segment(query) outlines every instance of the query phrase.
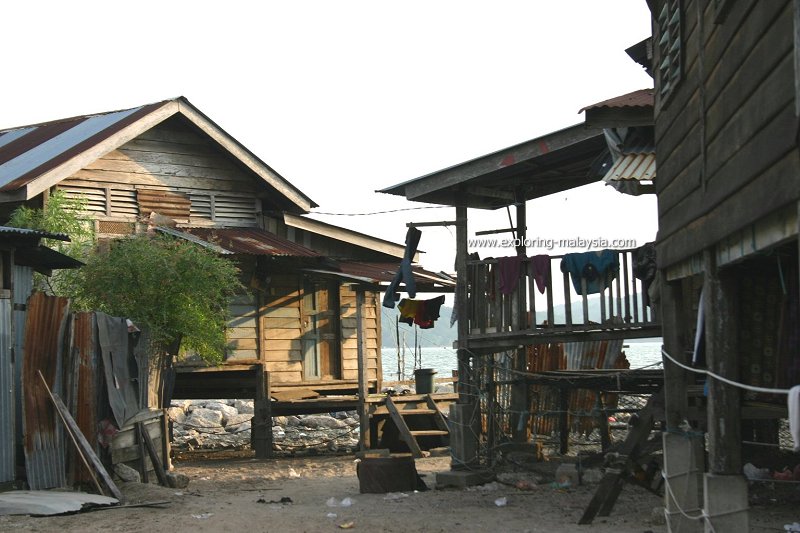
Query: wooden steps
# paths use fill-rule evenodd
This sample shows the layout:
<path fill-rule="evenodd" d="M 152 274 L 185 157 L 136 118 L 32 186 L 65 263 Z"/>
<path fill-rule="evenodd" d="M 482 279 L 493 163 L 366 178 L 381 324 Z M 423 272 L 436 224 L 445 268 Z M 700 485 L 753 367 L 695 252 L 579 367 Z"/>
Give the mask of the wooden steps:
<path fill-rule="evenodd" d="M 449 436 L 449 430 L 446 420 L 433 399 L 429 393 L 425 398 L 428 408 L 412 408 L 399 410 L 389 395 L 385 400 L 385 406 L 392 420 L 398 429 L 400 436 L 410 449 L 412 456 L 416 458 L 423 457 L 422 450 L 417 439 L 420 437 L 444 437 Z M 437 429 L 411 430 L 406 421 L 406 417 L 426 417 L 432 420 L 432 425 Z"/>

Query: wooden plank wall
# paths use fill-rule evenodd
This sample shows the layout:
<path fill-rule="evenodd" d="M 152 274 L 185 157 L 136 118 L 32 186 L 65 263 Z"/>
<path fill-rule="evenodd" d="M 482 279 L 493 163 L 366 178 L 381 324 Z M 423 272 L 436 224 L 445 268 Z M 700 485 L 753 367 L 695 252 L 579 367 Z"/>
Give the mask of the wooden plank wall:
<path fill-rule="evenodd" d="M 135 423 L 123 427 L 113 436 L 111 444 L 111 459 L 113 466 L 122 463 L 140 472 L 141 457 Z M 162 439 L 163 427 L 163 414 L 144 422 L 145 430 L 152 442 L 160 460 L 164 465 L 164 443 Z M 145 465 L 149 473 L 149 481 L 158 482 L 153 467 L 145 448 Z"/>
<path fill-rule="evenodd" d="M 781 206 L 800 198 L 800 160 L 794 147 L 796 126 L 793 54 L 793 8 L 790 0 L 763 2 L 747 0 L 732 3 L 730 12 L 722 23 L 715 23 L 715 3 L 684 0 L 682 16 L 683 78 L 668 101 L 656 104 L 656 139 L 658 159 L 657 189 L 659 208 L 659 262 L 664 267 L 686 258 L 713 244 L 725 236 L 754 222 Z M 658 2 L 654 14 L 659 14 L 664 0 Z M 702 20 L 698 15 L 698 5 L 703 6 Z M 656 50 L 655 65 L 661 61 Z M 698 53 L 702 41 L 703 55 Z M 656 29 L 655 42 L 660 38 Z"/>
<path fill-rule="evenodd" d="M 272 275 L 267 292 L 263 297 L 264 301 L 261 320 L 264 357 L 272 384 L 301 383 L 303 379 L 302 364 L 302 343 L 300 339 L 302 334 L 301 313 L 301 280 L 299 276 L 286 274 L 280 275 Z"/>
<path fill-rule="evenodd" d="M 355 290 L 349 286 L 342 286 L 340 292 L 342 347 L 342 379 L 358 379 L 358 353 L 356 321 L 356 297 Z M 379 380 L 381 370 L 380 363 L 380 324 L 378 318 L 378 307 L 379 303 L 378 293 L 367 291 L 362 315 L 365 328 L 365 350 L 367 355 L 368 367 L 367 376 L 368 380 Z"/>
<path fill-rule="evenodd" d="M 239 364 L 243 362 L 255 362 L 258 358 L 258 312 L 257 299 L 254 294 L 244 293 L 233 298 L 229 307 L 231 318 L 228 322 L 228 328 L 226 333 L 228 340 L 228 349 L 226 355 L 226 363 Z"/>
<path fill-rule="evenodd" d="M 212 193 L 221 193 L 227 196 L 251 200 L 258 191 L 256 179 L 239 167 L 211 141 L 186 127 L 175 117 L 139 135 L 134 139 L 98 159 L 62 182 L 60 186 L 67 188 L 85 187 L 90 188 L 109 188 L 119 194 L 130 195 L 138 188 L 170 192 L 183 195 L 187 198 L 191 195 L 207 196 Z M 135 218 L 136 213 L 127 208 L 111 214 L 120 218 Z M 208 221 L 208 216 L 193 212 L 193 221 Z M 249 213 L 247 218 L 255 220 L 254 213 Z"/>

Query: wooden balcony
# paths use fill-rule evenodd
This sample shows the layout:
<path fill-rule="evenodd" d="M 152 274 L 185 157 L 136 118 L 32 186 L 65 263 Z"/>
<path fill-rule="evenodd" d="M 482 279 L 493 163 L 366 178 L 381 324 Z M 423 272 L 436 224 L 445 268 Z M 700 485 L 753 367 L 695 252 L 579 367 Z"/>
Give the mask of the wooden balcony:
<path fill-rule="evenodd" d="M 501 290 L 500 259 L 491 259 L 468 262 L 469 302 L 469 332 L 465 347 L 476 353 L 491 353 L 530 344 L 656 337 L 661 335 L 661 327 L 648 304 L 643 282 L 633 275 L 633 250 L 616 251 L 619 268 L 616 275 L 600 293 L 587 295 L 588 281 L 579 277 L 580 292 L 574 290 L 571 274 L 560 271 L 563 255 L 551 256 L 549 273 L 544 279 L 544 293 L 540 292 L 531 274 L 530 264 L 533 258 L 522 258 L 519 270 L 519 280 L 513 291 Z M 563 312 L 556 312 L 557 306 L 563 306 Z"/>

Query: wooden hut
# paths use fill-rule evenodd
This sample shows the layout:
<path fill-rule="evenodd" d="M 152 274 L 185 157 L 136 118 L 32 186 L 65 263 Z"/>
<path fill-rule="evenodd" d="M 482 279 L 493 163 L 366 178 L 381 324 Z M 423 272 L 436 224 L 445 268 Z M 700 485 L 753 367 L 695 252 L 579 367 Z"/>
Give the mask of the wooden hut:
<path fill-rule="evenodd" d="M 798 3 L 785 0 L 769 2 L 745 1 L 650 0 L 653 32 L 651 50 L 655 89 L 655 134 L 659 176 L 656 185 L 659 209 L 658 264 L 664 283 L 662 297 L 665 357 L 667 431 L 664 436 L 666 476 L 675 497 L 666 499 L 671 530 L 748 531 L 747 483 L 743 475 L 743 440 L 777 445 L 776 418 L 786 417 L 786 395 L 757 393 L 753 387 L 781 391 L 800 383 L 796 362 L 798 355 L 798 200 L 800 196 L 800 161 L 797 148 L 798 105 Z M 706 416 L 691 413 L 689 397 L 696 381 L 708 388 Z M 740 385 L 734 386 L 712 377 L 687 372 L 672 361 L 710 371 Z M 679 514 L 679 509 L 701 509 L 703 518 L 692 521 Z M 703 431 L 707 432 L 708 465 L 703 464 Z"/>
<path fill-rule="evenodd" d="M 8 215 L 17 205 L 42 206 L 53 189 L 64 191 L 68 197 L 84 197 L 99 240 L 112 239 L 147 231 L 159 231 L 206 246 L 238 262 L 246 290 L 231 302 L 232 319 L 227 330 L 230 343 L 222 366 L 208 368 L 190 361 L 177 365 L 173 396 L 187 398 L 263 397 L 265 389 L 296 388 L 311 389 L 315 394 L 356 393 L 361 379 L 364 391 L 380 389 L 380 327 L 377 291 L 391 280 L 405 248 L 384 240 L 303 218 L 316 204 L 182 97 L 133 108 L 72 118 L 0 131 L 0 215 Z M 421 284 L 437 288 L 443 279 L 418 269 Z M 363 359 L 358 359 L 359 345 L 363 347 Z"/>

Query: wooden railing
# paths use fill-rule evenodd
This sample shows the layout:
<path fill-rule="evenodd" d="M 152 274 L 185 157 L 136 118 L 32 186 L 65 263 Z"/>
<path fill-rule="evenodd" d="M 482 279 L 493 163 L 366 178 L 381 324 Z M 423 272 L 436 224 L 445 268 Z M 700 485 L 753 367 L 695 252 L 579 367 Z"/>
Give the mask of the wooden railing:
<path fill-rule="evenodd" d="M 571 273 L 561 271 L 563 255 L 549 256 L 550 270 L 544 281 L 544 293 L 540 292 L 531 274 L 530 264 L 533 258 L 521 258 L 518 282 L 513 290 L 501 290 L 500 259 L 490 259 L 468 262 L 470 336 L 479 336 L 512 332 L 533 333 L 584 331 L 603 329 L 629 329 L 658 325 L 656 318 L 647 303 L 648 297 L 642 281 L 633 276 L 633 250 L 620 250 L 616 251 L 619 268 L 610 283 L 598 294 L 586 295 L 587 279 L 580 278 L 581 292 L 574 291 Z M 564 305 L 563 317 L 555 315 L 556 305 Z"/>

